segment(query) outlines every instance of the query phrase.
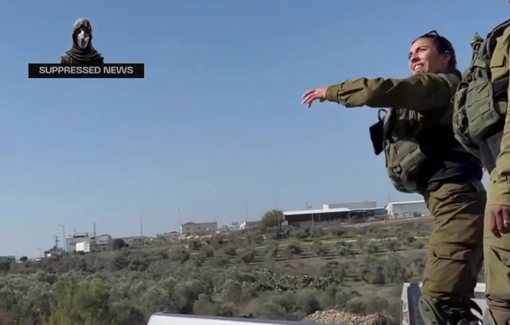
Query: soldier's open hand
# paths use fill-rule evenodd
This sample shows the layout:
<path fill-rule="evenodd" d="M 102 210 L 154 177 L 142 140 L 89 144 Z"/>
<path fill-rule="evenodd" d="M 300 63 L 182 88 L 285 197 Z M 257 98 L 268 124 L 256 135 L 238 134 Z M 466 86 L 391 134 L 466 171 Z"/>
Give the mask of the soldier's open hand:
<path fill-rule="evenodd" d="M 506 234 L 510 232 L 510 206 L 493 204 L 491 210 L 491 230 L 496 237 L 501 237 L 502 234 Z"/>
<path fill-rule="evenodd" d="M 308 107 L 306 108 L 310 108 L 314 100 L 320 100 L 320 102 L 324 102 L 326 99 L 327 88 L 322 87 L 314 89 L 310 90 L 309 90 L 303 94 L 302 99 L 303 97 L 303 101 L 302 103 Z"/>

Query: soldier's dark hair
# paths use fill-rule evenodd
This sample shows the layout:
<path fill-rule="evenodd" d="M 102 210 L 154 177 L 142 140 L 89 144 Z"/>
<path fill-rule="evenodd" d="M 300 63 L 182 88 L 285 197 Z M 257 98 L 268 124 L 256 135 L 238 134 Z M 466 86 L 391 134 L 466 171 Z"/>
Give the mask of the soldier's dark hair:
<path fill-rule="evenodd" d="M 455 74 L 460 78 L 462 73 L 457 69 L 457 63 L 455 51 L 450 41 L 445 37 L 438 34 L 437 31 L 434 30 L 420 36 L 411 43 L 414 44 L 417 40 L 425 38 L 430 39 L 434 42 L 437 51 L 441 54 L 443 54 L 447 52 L 450 53 L 450 59 L 448 63 L 448 72 Z"/>

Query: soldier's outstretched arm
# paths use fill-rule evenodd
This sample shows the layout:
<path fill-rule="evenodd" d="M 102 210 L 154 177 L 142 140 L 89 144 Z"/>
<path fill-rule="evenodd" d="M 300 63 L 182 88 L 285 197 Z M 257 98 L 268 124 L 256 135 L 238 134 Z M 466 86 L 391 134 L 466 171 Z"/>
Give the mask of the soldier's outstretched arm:
<path fill-rule="evenodd" d="M 510 101 L 507 103 L 507 110 L 499 154 L 496 161 L 496 167 L 491 176 L 491 181 L 489 194 L 491 198 L 491 203 L 504 206 L 510 206 Z M 506 54 L 507 69 L 510 69 L 510 42 L 505 42 L 504 49 L 500 49 Z M 510 98 L 510 92 L 506 95 Z M 508 90 L 510 91 L 510 86 Z"/>
<path fill-rule="evenodd" d="M 367 106 L 377 108 L 387 108 L 391 107 L 400 108 L 404 108 L 419 111 L 425 111 L 439 108 L 443 108 L 448 105 L 460 81 L 458 77 L 452 74 L 440 74 L 424 73 L 422 74 L 417 74 L 405 79 L 389 79 L 377 78 L 373 79 L 361 78 L 354 80 L 348 80 L 340 84 L 328 87 L 326 95 L 327 100 L 337 102 L 347 107 L 356 107 Z"/>

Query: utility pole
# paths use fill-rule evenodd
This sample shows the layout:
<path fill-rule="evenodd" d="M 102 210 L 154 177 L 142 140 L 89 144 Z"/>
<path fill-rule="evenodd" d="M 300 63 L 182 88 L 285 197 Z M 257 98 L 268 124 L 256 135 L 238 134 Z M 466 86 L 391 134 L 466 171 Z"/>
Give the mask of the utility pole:
<path fill-rule="evenodd" d="M 312 231 L 314 230 L 315 222 L 314 218 L 314 214 L 312 212 L 311 217 L 312 226 L 311 224 L 312 230 Z M 309 193 L 309 200 L 311 203 L 311 197 L 312 193 L 310 191 Z M 311 204 L 309 208 L 312 209 L 312 205 Z"/>
<path fill-rule="evenodd" d="M 279 207 L 279 198 L 277 195 L 276 200 L 276 204 L 277 216 L 277 220 L 278 230 L 280 233 L 281 227 L 281 217 Z"/>
<path fill-rule="evenodd" d="M 180 215 L 180 207 L 178 207 L 177 210 L 177 214 L 179 226 L 179 234 L 180 232 L 179 240 L 181 244 L 182 242 L 182 234 L 183 236 L 182 229 Z"/>
<path fill-rule="evenodd" d="M 66 251 L 66 247 L 67 249 L 66 245 L 65 234 L 65 225 L 57 225 L 62 228 L 62 249 L 65 254 Z"/>
<path fill-rule="evenodd" d="M 59 237 L 60 236 L 53 235 L 53 236 L 55 239 L 55 249 L 58 249 Z"/>
<path fill-rule="evenodd" d="M 311 202 L 311 193 L 312 195 L 311 191 L 309 194 L 309 199 L 306 203 L 306 210 L 308 210 L 312 208 L 312 206 L 308 204 L 310 203 L 308 202 Z"/>
<path fill-rule="evenodd" d="M 139 216 L 140 228 L 140 234 L 141 238 L 142 246 L 145 246 L 146 243 L 144 238 L 143 231 L 143 221 L 141 212 Z"/>
<path fill-rule="evenodd" d="M 178 206 L 177 210 L 177 214 L 179 227 L 179 231 L 182 236 L 181 220 L 180 217 L 180 209 Z"/>
<path fill-rule="evenodd" d="M 249 222 L 249 209 L 248 200 L 246 200 L 246 222 Z"/>

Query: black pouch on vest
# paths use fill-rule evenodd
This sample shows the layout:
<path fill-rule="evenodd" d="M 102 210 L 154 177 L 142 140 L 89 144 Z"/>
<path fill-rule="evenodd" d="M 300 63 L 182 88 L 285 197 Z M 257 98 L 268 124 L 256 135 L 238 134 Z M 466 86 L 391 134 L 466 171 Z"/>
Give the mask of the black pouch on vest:
<path fill-rule="evenodd" d="M 481 141 L 479 149 L 481 157 L 481 161 L 486 168 L 489 175 L 496 166 L 497 158 L 500 152 L 500 148 L 503 134 L 503 131 L 501 131 L 489 137 L 485 141 Z"/>
<path fill-rule="evenodd" d="M 384 131 L 384 116 L 380 116 L 382 112 L 386 113 L 386 111 L 384 110 L 379 110 L 378 115 L 379 113 L 379 121 L 369 127 L 370 136 L 374 151 L 375 155 L 378 155 L 383 152 L 384 148 L 384 140 L 385 136 Z"/>

